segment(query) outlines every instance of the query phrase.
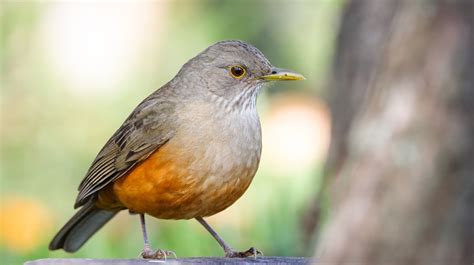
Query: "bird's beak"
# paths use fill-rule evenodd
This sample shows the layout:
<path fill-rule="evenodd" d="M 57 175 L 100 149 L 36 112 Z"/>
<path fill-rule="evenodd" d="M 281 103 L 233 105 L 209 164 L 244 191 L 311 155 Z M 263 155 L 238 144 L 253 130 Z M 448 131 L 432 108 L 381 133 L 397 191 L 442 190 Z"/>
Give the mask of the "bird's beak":
<path fill-rule="evenodd" d="M 262 76 L 260 78 L 265 80 L 268 81 L 290 81 L 301 80 L 305 80 L 304 76 L 300 74 L 290 70 L 277 68 L 273 68 L 271 74 Z"/>

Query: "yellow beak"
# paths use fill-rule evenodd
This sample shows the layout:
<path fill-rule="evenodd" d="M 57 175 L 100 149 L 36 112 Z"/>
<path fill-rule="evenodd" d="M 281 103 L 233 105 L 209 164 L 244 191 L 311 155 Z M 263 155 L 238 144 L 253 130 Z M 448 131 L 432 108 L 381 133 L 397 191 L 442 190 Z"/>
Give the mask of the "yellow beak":
<path fill-rule="evenodd" d="M 262 79 L 270 81 L 288 81 L 305 80 L 304 76 L 298 73 L 294 72 L 290 70 L 277 68 L 273 68 L 271 74 L 267 75 L 261 76 Z"/>

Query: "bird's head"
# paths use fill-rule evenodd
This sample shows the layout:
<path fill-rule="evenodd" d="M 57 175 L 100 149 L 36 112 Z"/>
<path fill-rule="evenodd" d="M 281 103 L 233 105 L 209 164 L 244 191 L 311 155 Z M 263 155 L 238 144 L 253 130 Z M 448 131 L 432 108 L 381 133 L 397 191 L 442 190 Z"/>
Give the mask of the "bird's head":
<path fill-rule="evenodd" d="M 262 85 L 270 81 L 301 80 L 305 79 L 302 75 L 289 70 L 282 69 L 274 67 L 263 54 L 255 47 L 242 41 L 234 40 L 221 41 L 211 46 L 187 62 L 180 71 L 178 75 L 182 75 L 186 82 L 192 82 L 200 85 L 190 88 L 200 90 L 195 92 L 200 94 L 203 92 L 211 92 L 214 98 L 228 104 L 246 107 L 255 105 L 256 97 Z"/>

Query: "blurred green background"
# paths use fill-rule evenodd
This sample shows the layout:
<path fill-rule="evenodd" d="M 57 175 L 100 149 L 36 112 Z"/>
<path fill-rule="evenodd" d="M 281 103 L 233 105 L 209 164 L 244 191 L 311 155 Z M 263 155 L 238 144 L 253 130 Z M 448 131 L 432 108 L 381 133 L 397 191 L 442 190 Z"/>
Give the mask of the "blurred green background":
<path fill-rule="evenodd" d="M 68 254 L 61 251 L 50 252 L 46 249 L 50 239 L 74 212 L 73 207 L 77 187 L 98 151 L 138 103 L 150 93 L 172 78 L 186 61 L 213 43 L 225 39 L 241 39 L 258 47 L 274 65 L 295 70 L 305 75 L 307 81 L 278 84 L 265 89 L 259 99 L 259 108 L 263 130 L 264 145 L 261 166 L 250 188 L 239 201 L 228 209 L 208 219 L 221 236 L 237 250 L 255 246 L 267 255 L 311 255 L 311 246 L 304 232 L 303 215 L 320 185 L 319 178 L 329 142 L 330 118 L 326 106 L 322 100 L 333 51 L 343 0 L 306 0 L 301 1 L 210 1 L 70 2 L 2 1 L 0 9 L 1 147 L 0 181 L 1 209 L 0 251 L 2 264 L 17 264 L 30 259 L 56 257 L 136 258 L 143 247 L 138 217 L 122 212 L 101 230 L 76 253 Z M 178 256 L 223 256 L 222 250 L 210 235 L 194 220 L 171 221 L 147 218 L 152 247 L 174 250 Z"/>

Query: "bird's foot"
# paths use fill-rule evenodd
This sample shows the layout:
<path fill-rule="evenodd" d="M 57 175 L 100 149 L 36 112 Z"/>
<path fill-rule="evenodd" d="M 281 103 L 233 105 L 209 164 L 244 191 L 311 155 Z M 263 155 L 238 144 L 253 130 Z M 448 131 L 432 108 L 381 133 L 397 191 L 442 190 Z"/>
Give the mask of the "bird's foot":
<path fill-rule="evenodd" d="M 149 247 L 147 246 L 145 246 L 145 247 L 141 253 L 140 252 L 140 256 L 144 259 L 162 259 L 166 260 L 168 256 L 174 256 L 174 258 L 177 258 L 176 254 L 172 251 L 167 250 L 163 250 L 159 249 L 155 251 Z"/>
<path fill-rule="evenodd" d="M 243 251 L 241 252 L 230 249 L 229 250 L 225 250 L 225 257 L 230 258 L 237 258 L 254 257 L 256 260 L 257 256 L 263 256 L 263 253 L 257 249 L 253 247 L 252 247 L 246 251 Z"/>

